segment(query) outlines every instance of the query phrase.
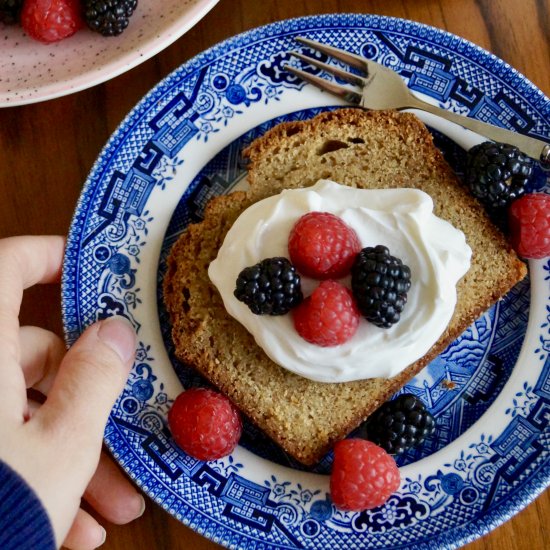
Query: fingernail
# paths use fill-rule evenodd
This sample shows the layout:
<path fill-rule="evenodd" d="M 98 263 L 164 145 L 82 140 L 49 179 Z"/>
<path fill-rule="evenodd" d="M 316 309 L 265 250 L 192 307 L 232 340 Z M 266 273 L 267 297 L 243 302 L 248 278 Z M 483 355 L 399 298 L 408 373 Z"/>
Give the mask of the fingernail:
<path fill-rule="evenodd" d="M 99 329 L 98 334 L 99 339 L 116 352 L 119 357 L 125 364 L 134 360 L 136 348 L 136 334 L 130 322 L 123 317 L 119 316 L 115 316 L 107 319 L 102 322 Z"/>
<path fill-rule="evenodd" d="M 107 534 L 105 529 L 104 528 L 100 526 L 101 532 L 101 538 L 99 543 L 96 547 L 96 548 L 101 546 L 105 543 Z"/>
<path fill-rule="evenodd" d="M 144 513 L 146 508 L 146 503 L 144 498 L 142 497 L 144 496 L 139 495 L 140 500 L 141 498 L 140 508 L 138 514 L 137 513 L 136 519 L 142 516 L 143 516 Z"/>

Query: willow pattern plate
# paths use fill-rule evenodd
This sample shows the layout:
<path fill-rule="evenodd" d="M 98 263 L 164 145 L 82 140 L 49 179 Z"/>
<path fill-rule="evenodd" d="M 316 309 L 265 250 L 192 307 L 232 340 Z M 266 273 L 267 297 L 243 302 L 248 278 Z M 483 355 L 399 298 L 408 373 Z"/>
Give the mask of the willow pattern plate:
<path fill-rule="evenodd" d="M 328 496 L 329 455 L 313 470 L 302 469 L 251 426 L 247 426 L 240 446 L 228 458 L 208 463 L 190 458 L 173 444 L 165 421 L 168 409 L 181 388 L 203 383 L 173 358 L 167 316 L 162 306 L 161 284 L 168 249 L 188 223 L 199 220 L 207 199 L 242 184 L 243 169 L 239 153 L 251 140 L 282 120 L 299 119 L 336 105 L 333 98 L 293 78 L 282 68 L 298 34 L 360 53 L 398 71 L 412 90 L 445 108 L 543 138 L 550 134 L 550 101 L 519 73 L 491 54 L 449 33 L 408 21 L 376 16 L 344 14 L 302 18 L 280 22 L 239 35 L 195 57 L 161 82 L 133 110 L 111 138 L 93 168 L 77 206 L 68 241 L 63 277 L 63 311 L 67 342 L 72 343 L 87 325 L 112 314 L 126 315 L 138 332 L 139 346 L 133 371 L 111 414 L 105 434 L 106 445 L 131 477 L 155 502 L 184 523 L 214 541 L 231 548 L 454 548 L 482 535 L 527 505 L 549 482 L 550 352 L 550 261 L 530 262 L 530 277 L 484 315 L 405 388 L 425 401 L 438 418 L 437 432 L 421 448 L 400 458 L 402 484 L 384 507 L 361 513 L 336 511 Z M 435 117 L 421 115 L 454 168 L 460 173 L 466 149 L 482 138 Z M 549 183 L 540 169 L 534 184 L 540 191 Z"/>

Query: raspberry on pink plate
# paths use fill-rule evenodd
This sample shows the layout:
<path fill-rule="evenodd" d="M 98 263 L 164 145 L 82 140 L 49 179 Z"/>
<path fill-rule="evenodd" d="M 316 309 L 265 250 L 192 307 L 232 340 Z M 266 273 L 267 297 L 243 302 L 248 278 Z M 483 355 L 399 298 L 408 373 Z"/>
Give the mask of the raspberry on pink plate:
<path fill-rule="evenodd" d="M 79 0 L 26 0 L 21 11 L 21 24 L 26 33 L 33 38 L 44 43 L 51 43 L 59 41 L 72 35 L 82 28 L 84 24 L 80 14 L 80 4 Z"/>

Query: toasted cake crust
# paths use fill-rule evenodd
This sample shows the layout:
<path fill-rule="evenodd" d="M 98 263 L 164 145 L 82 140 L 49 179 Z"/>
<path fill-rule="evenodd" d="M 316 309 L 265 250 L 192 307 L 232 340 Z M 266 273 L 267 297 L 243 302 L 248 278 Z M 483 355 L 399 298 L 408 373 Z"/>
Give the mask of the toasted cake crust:
<path fill-rule="evenodd" d="M 207 205 L 204 221 L 188 226 L 172 249 L 164 282 L 164 299 L 172 321 L 172 334 L 178 358 L 198 371 L 230 398 L 240 410 L 293 457 L 307 465 L 317 463 L 336 441 L 344 437 L 442 351 L 488 308 L 526 275 L 526 269 L 501 234 L 488 219 L 480 205 L 470 196 L 433 143 L 431 135 L 415 115 L 390 111 L 369 112 L 357 109 L 342 109 L 321 114 L 310 120 L 280 124 L 250 145 L 243 153 L 249 160 L 249 190 L 215 198 Z M 418 188 L 432 196 L 435 213 L 463 232 L 473 253 L 471 268 L 457 286 L 458 304 L 445 332 L 425 356 L 392 379 L 373 379 L 335 384 L 315 382 L 291 373 L 270 360 L 244 327 L 226 312 L 220 296 L 208 277 L 207 271 L 234 220 L 251 204 L 286 189 L 311 186 L 321 177 L 359 188 Z"/>

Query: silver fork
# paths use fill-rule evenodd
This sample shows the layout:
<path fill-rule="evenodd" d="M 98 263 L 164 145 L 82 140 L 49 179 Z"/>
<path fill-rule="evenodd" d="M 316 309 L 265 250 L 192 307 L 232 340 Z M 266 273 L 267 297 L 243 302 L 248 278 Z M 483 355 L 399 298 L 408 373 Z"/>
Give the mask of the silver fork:
<path fill-rule="evenodd" d="M 378 63 L 366 59 L 356 54 L 302 37 L 297 37 L 296 40 L 312 49 L 326 54 L 358 70 L 361 75 L 351 73 L 298 52 L 289 52 L 294 56 L 343 80 L 359 87 L 359 91 L 340 85 L 287 64 L 284 68 L 298 77 L 350 103 L 358 105 L 366 109 L 378 110 L 383 109 L 404 109 L 413 108 L 422 110 L 441 117 L 495 141 L 508 143 L 517 147 L 528 156 L 539 160 L 546 167 L 550 167 L 550 144 L 543 141 L 442 109 L 425 102 L 413 95 L 399 75 L 394 71 Z"/>

